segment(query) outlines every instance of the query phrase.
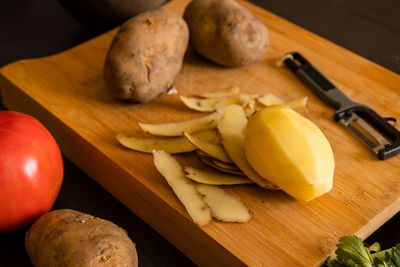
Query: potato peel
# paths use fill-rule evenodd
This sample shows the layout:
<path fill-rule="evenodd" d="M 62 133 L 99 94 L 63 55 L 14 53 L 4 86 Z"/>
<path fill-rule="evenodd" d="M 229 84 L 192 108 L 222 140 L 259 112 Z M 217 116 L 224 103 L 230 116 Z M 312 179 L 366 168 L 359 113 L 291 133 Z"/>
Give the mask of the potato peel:
<path fill-rule="evenodd" d="M 154 135 L 165 136 L 183 136 L 184 132 L 192 133 L 195 132 L 212 129 L 217 127 L 221 114 L 215 112 L 206 116 L 200 117 L 194 119 L 183 121 L 171 123 L 157 124 L 149 124 L 139 123 L 140 128 L 144 131 Z"/>
<path fill-rule="evenodd" d="M 218 110 L 230 105 L 236 104 L 242 106 L 242 107 L 246 106 L 249 102 L 250 100 L 250 96 L 245 94 L 240 94 L 240 95 L 233 97 L 224 98 L 219 101 L 215 104 L 215 110 Z"/>
<path fill-rule="evenodd" d="M 215 128 L 216 129 L 211 129 L 197 132 L 191 133 L 191 135 L 206 142 L 209 142 L 215 144 L 221 144 L 221 137 L 217 129 Z"/>
<path fill-rule="evenodd" d="M 258 98 L 257 97 L 257 101 L 265 106 L 274 105 L 280 105 L 285 104 L 285 101 L 279 97 L 273 94 L 266 94 L 262 96 Z"/>
<path fill-rule="evenodd" d="M 257 101 L 265 106 L 276 105 L 285 105 L 291 107 L 289 108 L 294 108 L 305 107 L 308 99 L 306 96 L 292 101 L 286 101 L 273 94 L 266 94 L 262 96 L 258 98 L 257 97 Z"/>
<path fill-rule="evenodd" d="M 125 147 L 133 150 L 148 153 L 152 153 L 153 150 L 163 150 L 172 154 L 189 152 L 194 151 L 198 148 L 195 146 L 184 137 L 163 137 L 165 138 L 159 137 L 139 137 L 127 136 L 123 134 L 119 134 L 115 137 L 119 143 Z"/>
<path fill-rule="evenodd" d="M 189 167 L 185 167 L 186 177 L 196 182 L 205 184 L 214 185 L 230 185 L 247 184 L 254 183 L 246 177 L 245 176 L 241 176 L 225 174 L 220 172 L 211 170 L 207 171 L 201 170 L 195 168 Z"/>
<path fill-rule="evenodd" d="M 292 101 L 286 102 L 285 105 L 289 106 L 291 108 L 296 108 L 305 107 L 307 103 L 308 99 L 308 97 L 306 96 Z"/>
<path fill-rule="evenodd" d="M 153 151 L 154 163 L 156 168 L 163 176 L 187 211 L 195 223 L 201 226 L 208 224 L 212 220 L 211 211 L 199 193 L 194 183 L 185 176 L 185 173 L 177 160 L 167 152 L 161 150 L 159 151 Z"/>
<path fill-rule="evenodd" d="M 235 165 L 231 165 L 215 159 L 211 157 L 207 154 L 201 151 L 202 150 L 197 150 L 196 153 L 199 160 L 205 164 L 211 167 L 222 172 L 241 176 L 244 176 L 243 172 Z"/>
<path fill-rule="evenodd" d="M 217 98 L 229 96 L 239 93 L 240 89 L 238 86 L 235 86 L 231 87 L 224 89 L 210 92 L 197 95 L 197 96 L 205 98 Z"/>
<path fill-rule="evenodd" d="M 216 103 L 221 99 L 217 98 L 213 98 L 203 99 L 191 97 L 181 96 L 180 98 L 183 103 L 190 109 L 202 112 L 211 112 L 215 110 L 215 107 Z"/>
<path fill-rule="evenodd" d="M 208 206 L 211 210 L 212 215 L 215 219 L 226 222 L 248 222 L 252 216 L 248 209 L 240 200 L 229 194 L 217 186 L 202 184 L 197 184 L 196 186 L 198 191 L 204 196 L 203 200 L 204 199 Z"/>
<path fill-rule="evenodd" d="M 210 159 L 213 163 L 221 168 L 225 169 L 226 170 L 236 171 L 240 172 L 241 171 L 234 163 L 232 164 L 226 163 L 217 159 L 213 158 L 210 158 Z"/>
<path fill-rule="evenodd" d="M 227 163 L 233 163 L 232 161 L 227 154 L 222 146 L 222 145 L 217 144 L 213 144 L 213 143 L 201 140 L 201 139 L 189 134 L 190 133 L 184 133 L 185 136 L 191 144 L 204 152 L 212 157 Z"/>
<path fill-rule="evenodd" d="M 181 96 L 180 98 L 185 105 L 190 109 L 202 112 L 211 112 L 232 104 L 237 104 L 242 106 L 246 106 L 250 100 L 250 96 L 245 94 L 238 95 L 225 97 L 213 98 L 208 98 L 204 99 L 192 97 Z"/>
<path fill-rule="evenodd" d="M 223 116 L 217 126 L 222 138 L 222 143 L 227 153 L 235 164 L 239 167 L 248 178 L 253 181 L 260 186 L 264 188 L 271 189 L 278 189 L 277 186 L 268 181 L 259 175 L 251 166 L 248 162 L 245 154 L 244 145 L 245 136 L 244 135 L 244 131 L 247 123 L 247 119 L 242 107 L 236 105 L 232 105 L 225 108 L 224 111 Z"/>

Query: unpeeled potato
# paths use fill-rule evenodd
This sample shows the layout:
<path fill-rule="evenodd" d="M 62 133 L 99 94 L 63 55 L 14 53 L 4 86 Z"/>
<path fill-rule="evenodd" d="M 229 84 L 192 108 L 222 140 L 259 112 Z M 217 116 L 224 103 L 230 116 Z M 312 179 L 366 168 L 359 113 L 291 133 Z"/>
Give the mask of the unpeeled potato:
<path fill-rule="evenodd" d="M 159 8 L 142 13 L 132 18 L 124 23 L 114 38 L 106 57 L 103 73 L 104 79 L 107 86 L 117 98 L 124 99 L 132 99 L 142 103 L 148 102 L 154 99 L 171 88 L 176 76 L 181 69 L 184 55 L 188 45 L 189 34 L 187 24 L 179 15 L 167 10 Z"/>
<path fill-rule="evenodd" d="M 138 266 L 138 259 L 135 245 L 129 238 L 125 231 L 109 221 L 98 218 L 91 215 L 68 209 L 60 209 L 45 214 L 36 221 L 26 234 L 25 241 L 25 247 L 32 262 L 35 267 L 44 267 L 63 266 L 67 267 L 86 266 L 92 267 L 101 266 L 133 267 Z"/>
<path fill-rule="evenodd" d="M 222 65 L 231 67 L 244 66 L 255 62 L 261 59 L 264 55 L 269 44 L 269 40 L 268 31 L 265 25 L 249 11 L 233 0 L 194 0 L 185 8 L 184 17 L 189 27 L 190 35 L 190 43 L 194 50 L 210 60 Z"/>

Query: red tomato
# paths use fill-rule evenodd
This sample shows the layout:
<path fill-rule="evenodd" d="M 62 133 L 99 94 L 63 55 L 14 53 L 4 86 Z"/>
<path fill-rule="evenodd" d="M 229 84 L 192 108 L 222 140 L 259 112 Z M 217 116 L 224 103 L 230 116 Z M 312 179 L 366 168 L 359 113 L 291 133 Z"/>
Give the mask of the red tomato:
<path fill-rule="evenodd" d="M 52 136 L 48 131 L 39 121 L 32 117 L 21 113 L 9 111 L 0 111 L 0 232 L 9 232 L 19 230 L 30 225 L 36 219 L 50 209 L 54 203 L 61 187 L 63 176 L 63 166 L 62 157 L 58 145 Z"/>

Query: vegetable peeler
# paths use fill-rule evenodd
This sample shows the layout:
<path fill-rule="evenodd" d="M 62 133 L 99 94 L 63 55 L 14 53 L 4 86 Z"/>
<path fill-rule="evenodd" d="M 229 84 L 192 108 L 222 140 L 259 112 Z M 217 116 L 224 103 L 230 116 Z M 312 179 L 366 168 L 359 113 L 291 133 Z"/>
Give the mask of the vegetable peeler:
<path fill-rule="evenodd" d="M 334 115 L 334 120 L 340 122 L 346 127 L 375 153 L 380 160 L 384 160 L 394 156 L 400 153 L 400 133 L 396 128 L 396 118 L 384 118 L 379 115 L 369 107 L 365 105 L 356 103 L 351 100 L 331 82 L 325 77 L 298 52 L 292 52 L 285 55 L 279 62 L 284 63 L 288 68 L 296 74 L 298 78 L 306 84 L 311 90 L 315 94 L 324 102 L 337 110 Z M 394 121 L 393 125 L 387 121 Z"/>

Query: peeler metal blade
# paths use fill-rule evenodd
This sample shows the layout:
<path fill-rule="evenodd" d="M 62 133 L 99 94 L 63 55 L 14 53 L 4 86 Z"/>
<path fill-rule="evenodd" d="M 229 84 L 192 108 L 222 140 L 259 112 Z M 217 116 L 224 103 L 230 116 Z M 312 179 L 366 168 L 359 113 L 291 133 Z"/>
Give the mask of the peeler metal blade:
<path fill-rule="evenodd" d="M 340 119 L 339 122 L 349 129 L 356 137 L 366 145 L 374 152 L 378 154 L 380 150 L 385 148 L 386 145 L 390 145 L 392 143 L 386 139 L 382 134 L 377 131 L 367 122 L 360 117 L 356 113 L 352 113 L 350 117 Z"/>
<path fill-rule="evenodd" d="M 400 153 L 400 132 L 384 118 L 380 116 L 368 106 L 356 103 L 352 101 L 303 57 L 299 52 L 292 52 L 285 55 L 280 61 L 296 74 L 298 78 L 304 82 L 308 87 L 328 105 L 336 109 L 334 117 L 335 121 L 339 121 L 348 129 L 372 151 L 376 154 L 380 160 L 384 160 Z"/>

